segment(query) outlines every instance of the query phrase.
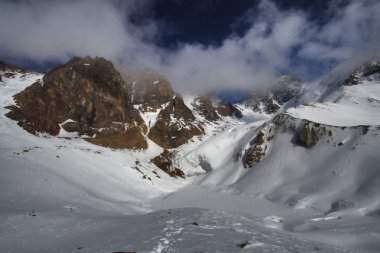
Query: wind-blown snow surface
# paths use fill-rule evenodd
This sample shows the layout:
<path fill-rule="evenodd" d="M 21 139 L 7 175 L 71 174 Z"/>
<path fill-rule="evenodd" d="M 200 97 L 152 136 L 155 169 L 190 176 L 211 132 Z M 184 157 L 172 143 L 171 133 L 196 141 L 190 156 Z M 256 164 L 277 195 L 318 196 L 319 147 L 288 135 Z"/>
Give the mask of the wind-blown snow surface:
<path fill-rule="evenodd" d="M 240 158 L 258 131 L 264 127 L 269 116 L 251 115 L 242 120 L 230 119 L 204 125 L 206 134 L 177 149 L 176 162 L 186 173 L 187 179 L 172 179 L 148 161 L 163 150 L 150 142 L 147 152 L 113 150 L 93 145 L 80 139 L 30 135 L 3 114 L 8 111 L 4 107 L 14 103 L 12 96 L 43 76 L 38 74 L 18 75 L 14 78 L 4 78 L 0 86 L 0 252 L 113 252 L 120 251 L 155 252 L 378 252 L 380 248 L 380 199 L 379 195 L 380 183 L 379 129 L 376 119 L 367 116 L 358 124 L 347 118 L 340 121 L 327 122 L 334 135 L 324 137 L 310 150 L 292 143 L 293 134 L 286 131 L 277 131 L 274 139 L 269 143 L 267 154 L 255 168 L 244 168 Z M 371 83 L 366 91 L 366 86 L 349 87 L 347 95 L 341 100 L 343 105 L 357 102 L 366 107 L 372 103 L 362 104 L 369 91 L 373 98 L 377 100 L 376 85 Z M 287 111 L 295 120 L 314 116 L 318 114 L 308 112 L 310 108 L 305 106 Z M 341 124 L 356 125 L 371 125 L 365 134 L 354 128 L 340 128 Z M 326 117 L 308 119 L 317 122 Z M 371 117 L 379 111 L 373 109 Z"/>
<path fill-rule="evenodd" d="M 315 102 L 308 105 L 289 109 L 288 113 L 293 116 L 298 118 L 305 119 L 323 124 L 337 126 L 375 125 L 380 125 L 380 82 L 373 82 L 365 81 L 359 84 L 361 85 L 349 86 L 342 86 L 335 90 L 320 102 Z"/>

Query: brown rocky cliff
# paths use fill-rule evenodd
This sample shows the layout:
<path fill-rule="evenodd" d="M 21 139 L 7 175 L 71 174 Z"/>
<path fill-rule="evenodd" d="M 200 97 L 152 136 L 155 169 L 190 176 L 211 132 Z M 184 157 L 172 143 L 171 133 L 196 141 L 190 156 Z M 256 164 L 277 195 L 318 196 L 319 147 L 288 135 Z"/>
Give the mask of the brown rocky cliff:
<path fill-rule="evenodd" d="M 122 67 L 119 68 L 131 92 L 131 100 L 135 107 L 142 113 L 159 111 L 155 124 L 151 126 L 150 122 L 146 122 L 149 128 L 147 137 L 160 146 L 167 149 L 175 148 L 186 143 L 195 136 L 203 133 L 203 129 L 194 116 L 191 110 L 185 105 L 183 100 L 180 96 L 175 94 L 168 80 L 161 75 L 150 69 L 145 69 L 141 71 L 129 71 Z"/>
<path fill-rule="evenodd" d="M 162 170 L 172 177 L 180 177 L 184 178 L 185 176 L 184 172 L 178 168 L 174 166 L 173 162 L 174 154 L 171 152 L 165 149 L 164 150 L 160 155 L 159 155 L 150 160 L 153 163 Z"/>
<path fill-rule="evenodd" d="M 152 70 L 148 69 L 133 72 L 120 68 L 123 77 L 127 84 L 130 88 L 131 92 L 130 93 L 132 103 L 139 106 L 139 110 L 144 112 L 149 111 L 155 111 L 162 108 L 162 105 L 168 102 L 173 98 L 175 94 L 169 82 L 166 78 Z"/>
<path fill-rule="evenodd" d="M 241 111 L 233 105 L 229 103 L 222 101 L 220 101 L 217 107 L 217 110 L 219 114 L 226 117 L 229 116 L 234 116 L 238 118 L 242 118 L 243 116 Z"/>
<path fill-rule="evenodd" d="M 153 141 L 162 147 L 168 149 L 175 148 L 189 141 L 194 136 L 202 134 L 204 131 L 202 127 L 197 123 L 195 118 L 192 112 L 184 103 L 182 98 L 178 96 L 175 96 L 164 109 L 161 110 L 158 116 L 155 124 L 150 130 L 148 137 Z"/>
<path fill-rule="evenodd" d="M 116 70 L 111 62 L 101 58 L 74 58 L 64 65 L 56 67 L 44 76 L 43 81 L 35 83 L 15 96 L 17 106 L 13 106 L 7 116 L 17 121 L 26 130 L 34 134 L 45 132 L 57 136 L 62 128 L 69 132 L 77 132 L 89 142 L 113 148 L 147 148 L 147 137 L 162 147 L 168 149 L 175 148 L 187 142 L 195 136 L 203 133 L 203 128 L 194 116 L 192 112 L 184 103 L 182 98 L 174 93 L 168 81 L 162 76 L 149 69 L 134 73 L 123 72 L 123 76 Z M 141 113 L 160 110 L 160 112 L 154 125 L 149 130 L 139 113 Z"/>
<path fill-rule="evenodd" d="M 257 91 L 253 93 L 245 99 L 243 103 L 245 107 L 252 108 L 253 111 L 271 114 L 277 113 L 281 108 L 281 106 L 297 96 L 299 94 L 301 86 L 301 80 L 291 76 L 283 76 L 278 80 L 276 84 L 270 86 L 266 89 Z"/>
<path fill-rule="evenodd" d="M 216 109 L 213 105 L 210 96 L 202 96 L 197 98 L 196 98 L 194 102 L 193 103 L 194 109 L 195 109 L 200 112 L 200 113 L 206 120 L 211 121 L 216 121 L 220 119 Z"/>
<path fill-rule="evenodd" d="M 54 69 L 45 75 L 42 82 L 34 84 L 15 96 L 17 107 L 13 107 L 7 116 L 19 121 L 19 124 L 31 133 L 44 132 L 54 135 L 59 134 L 61 124 L 69 119 L 74 121 L 62 126 L 65 130 L 78 132 L 82 135 L 95 135 L 99 138 L 110 135 L 110 137 L 124 135 L 125 141 L 117 147 L 130 147 L 129 141 L 136 143 L 136 138 L 140 141 L 136 148 L 146 148 L 147 144 L 141 132 L 146 131 L 146 127 L 138 112 L 134 109 L 130 97 L 130 91 L 121 76 L 115 69 L 112 63 L 102 58 L 87 58 L 74 58 L 67 63 Z M 138 131 L 133 131 L 134 136 L 126 134 L 133 127 Z"/>

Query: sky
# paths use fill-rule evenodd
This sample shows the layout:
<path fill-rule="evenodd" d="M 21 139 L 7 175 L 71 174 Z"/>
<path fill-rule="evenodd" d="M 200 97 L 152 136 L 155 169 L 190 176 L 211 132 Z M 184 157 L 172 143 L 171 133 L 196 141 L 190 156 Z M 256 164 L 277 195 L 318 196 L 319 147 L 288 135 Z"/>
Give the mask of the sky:
<path fill-rule="evenodd" d="M 293 75 L 303 80 L 312 80 L 325 73 L 331 68 L 348 59 L 363 58 L 358 56 L 375 54 L 379 53 L 380 29 L 380 1 L 372 0 L 321 0 L 309 1 L 283 0 L 126 0 L 67 0 L 63 1 L 45 0 L 0 0 L 0 59 L 9 62 L 45 71 L 57 64 L 64 63 L 74 56 L 101 56 L 113 61 L 117 65 L 130 69 L 151 68 L 166 76 L 176 90 L 181 91 L 199 92 L 205 90 L 255 90 L 262 89 L 272 84 L 283 74 Z"/>

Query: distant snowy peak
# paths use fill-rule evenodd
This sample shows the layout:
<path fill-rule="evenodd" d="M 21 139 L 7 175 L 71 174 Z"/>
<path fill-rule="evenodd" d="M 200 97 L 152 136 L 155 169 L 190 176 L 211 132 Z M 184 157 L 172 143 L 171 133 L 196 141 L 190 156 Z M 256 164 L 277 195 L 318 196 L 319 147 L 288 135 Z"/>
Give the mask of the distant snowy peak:
<path fill-rule="evenodd" d="M 278 112 L 282 107 L 285 104 L 293 98 L 297 96 L 299 93 L 301 85 L 301 81 L 295 77 L 289 76 L 282 76 L 276 84 L 265 90 L 257 92 L 252 93 L 249 97 L 239 104 L 247 108 L 251 108 L 255 112 L 270 114 Z"/>
<path fill-rule="evenodd" d="M 13 78 L 18 74 L 24 75 L 24 78 L 28 73 L 32 73 L 32 71 L 26 69 L 21 67 L 16 66 L 0 61 L 0 83 L 5 81 L 2 79 L 9 78 Z"/>
<path fill-rule="evenodd" d="M 5 72 L 13 73 L 11 72 L 18 73 L 29 73 L 34 72 L 22 67 L 21 67 L 6 63 L 2 61 L 0 61 L 0 71 L 4 73 Z"/>
<path fill-rule="evenodd" d="M 197 112 L 200 115 L 206 120 L 210 122 L 220 121 L 219 120 L 223 121 L 223 117 L 231 117 L 242 118 L 242 112 L 236 107 L 232 104 L 219 99 L 216 96 L 208 94 L 210 95 L 206 95 L 194 97 L 191 103 L 193 110 Z"/>
<path fill-rule="evenodd" d="M 380 59 L 376 58 L 371 60 L 362 60 L 363 63 L 358 65 L 354 60 L 348 59 L 330 71 L 330 72 L 318 79 L 310 82 L 304 83 L 300 92 L 298 103 L 304 105 L 316 102 L 322 102 L 334 100 L 334 97 L 345 88 L 341 86 L 350 86 L 359 84 L 365 81 L 375 82 L 379 80 L 379 65 Z"/>
<path fill-rule="evenodd" d="M 311 83 L 304 84 L 303 91 L 298 100 L 298 106 L 288 109 L 287 113 L 297 118 L 303 118 L 318 123 L 336 126 L 380 125 L 380 60 L 373 60 L 364 64 L 345 76 L 336 77 L 334 70 L 321 79 Z"/>
<path fill-rule="evenodd" d="M 361 66 L 352 73 L 351 73 L 347 79 L 342 82 L 343 85 L 347 86 L 356 85 L 362 83 L 364 82 L 362 81 L 371 81 L 369 82 L 376 81 L 380 81 L 380 59 L 376 59 L 378 60 L 372 60 Z"/>

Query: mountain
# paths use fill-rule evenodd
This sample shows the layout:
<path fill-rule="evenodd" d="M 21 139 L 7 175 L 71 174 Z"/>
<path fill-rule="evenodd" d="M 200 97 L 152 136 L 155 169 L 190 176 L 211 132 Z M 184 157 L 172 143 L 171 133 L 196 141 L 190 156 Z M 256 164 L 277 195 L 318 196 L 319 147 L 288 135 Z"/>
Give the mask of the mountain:
<path fill-rule="evenodd" d="M 255 112 L 270 114 L 274 114 L 280 110 L 282 106 L 298 95 L 301 87 L 301 81 L 295 77 L 289 76 L 282 76 L 275 85 L 271 86 L 268 89 L 253 93 L 246 99 L 239 104 L 247 108 L 251 108 Z"/>
<path fill-rule="evenodd" d="M 41 81 L 35 83 L 20 93 L 15 95 L 16 104 L 6 116 L 18 121 L 20 126 L 32 133 L 44 132 L 54 135 L 59 135 L 62 129 L 68 132 L 76 132 L 81 135 L 94 136 L 94 139 L 86 139 L 95 143 L 124 148 L 146 148 L 147 144 L 143 137 L 143 133 L 146 127 L 141 117 L 133 107 L 128 90 L 123 79 L 110 62 L 100 58 L 93 59 L 88 57 L 84 59 L 74 58 L 65 65 L 57 67 L 45 75 Z M 129 136 L 134 136 L 131 140 Z"/>
<path fill-rule="evenodd" d="M 29 251 L 34 252 L 230 252 L 378 252 L 380 234 L 378 217 L 380 213 L 379 183 L 380 109 L 380 61 L 372 60 L 359 67 L 347 70 L 344 64 L 317 80 L 308 83 L 286 76 L 266 90 L 252 94 L 246 100 L 233 105 L 222 101 L 212 94 L 197 96 L 182 95 L 175 93 L 167 79 L 153 70 L 129 71 L 117 67 L 105 59 L 85 57 L 73 59 L 45 74 L 36 73 L 5 64 L 0 65 L 0 186 L 0 231 L 0 246 L 7 252 Z"/>

